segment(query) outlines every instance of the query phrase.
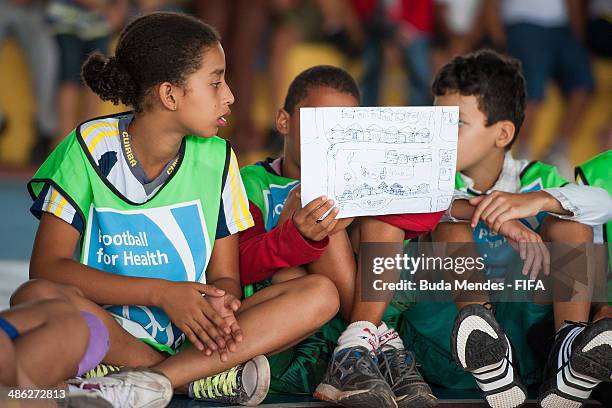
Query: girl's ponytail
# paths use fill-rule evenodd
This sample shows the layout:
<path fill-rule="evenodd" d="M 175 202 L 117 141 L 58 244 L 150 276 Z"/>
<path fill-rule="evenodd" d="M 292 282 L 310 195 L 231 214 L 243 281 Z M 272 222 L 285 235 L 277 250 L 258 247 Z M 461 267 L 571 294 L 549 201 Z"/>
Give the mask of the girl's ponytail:
<path fill-rule="evenodd" d="M 137 85 L 133 80 L 128 72 L 120 66 L 118 60 L 114 57 L 107 58 L 101 53 L 96 51 L 89 56 L 82 67 L 81 74 L 82 78 L 86 85 L 104 101 L 111 101 L 115 104 L 122 103 L 129 106 L 135 106 L 137 102 L 138 92 Z"/>

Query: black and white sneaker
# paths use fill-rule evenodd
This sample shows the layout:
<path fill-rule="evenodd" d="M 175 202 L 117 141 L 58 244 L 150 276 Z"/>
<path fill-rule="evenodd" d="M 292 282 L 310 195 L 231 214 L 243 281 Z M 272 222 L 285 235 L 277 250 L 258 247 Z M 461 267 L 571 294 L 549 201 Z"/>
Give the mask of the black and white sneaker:
<path fill-rule="evenodd" d="M 518 407 L 524 403 L 527 396 L 525 388 L 520 381 L 518 365 L 511 343 L 496 320 L 492 311 L 479 304 L 467 305 L 459 311 L 453 330 L 451 344 L 451 350 L 454 358 L 461 367 L 472 374 L 481 390 L 486 401 L 492 408 L 509 408 Z"/>
<path fill-rule="evenodd" d="M 391 347 L 386 350 L 380 350 L 377 354 L 379 365 L 379 369 L 382 375 L 395 394 L 395 399 L 399 408 L 425 408 L 437 406 L 437 400 L 427 383 L 424 381 L 417 368 L 416 360 L 413 352 L 401 349 Z"/>
<path fill-rule="evenodd" d="M 361 346 L 355 346 L 340 350 L 334 353 L 323 381 L 318 385 L 313 396 L 319 399 L 336 403 L 346 407 L 365 408 L 380 407 L 397 408 L 393 391 L 382 376 L 378 368 L 376 357 L 371 351 Z"/>
<path fill-rule="evenodd" d="M 540 389 L 539 405 L 543 408 L 577 408 L 582 407 L 584 403 L 590 396 L 593 389 L 601 382 L 612 382 L 612 319 L 606 318 L 591 324 L 579 323 L 571 323 L 559 331 L 549 357 L 544 374 L 544 380 Z"/>

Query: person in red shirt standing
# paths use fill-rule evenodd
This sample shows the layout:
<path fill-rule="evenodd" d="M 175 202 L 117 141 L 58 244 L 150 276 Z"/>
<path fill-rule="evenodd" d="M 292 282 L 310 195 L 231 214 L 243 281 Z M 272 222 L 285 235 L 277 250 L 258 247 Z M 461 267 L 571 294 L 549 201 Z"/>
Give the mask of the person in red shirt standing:
<path fill-rule="evenodd" d="M 276 120 L 277 131 L 284 137 L 284 153 L 282 157 L 268 160 L 243 168 L 241 172 L 255 226 L 240 233 L 240 263 L 241 281 L 244 285 L 271 278 L 272 284 L 309 273 L 324 274 L 335 283 L 339 291 L 342 315 L 350 323 L 339 337 L 324 378 L 314 393 L 315 397 L 349 406 L 412 406 L 425 407 L 435 405 L 435 397 L 414 366 L 414 353 L 406 351 L 396 331 L 380 322 L 390 301 L 364 302 L 356 273 L 355 258 L 346 228 L 352 219 L 335 219 L 338 212 L 333 201 L 320 196 L 302 208 L 300 201 L 300 122 L 299 107 L 359 106 L 360 94 L 353 78 L 342 69 L 329 66 L 317 66 L 300 73 L 290 85 L 283 109 L 279 109 Z M 395 242 L 401 245 L 405 238 L 413 238 L 434 228 L 443 213 L 409 214 L 359 218 L 352 229 L 353 247 L 359 247 L 359 241 Z M 315 377 L 304 371 L 301 376 L 307 378 Z M 321 217 L 329 212 L 320 222 Z"/>

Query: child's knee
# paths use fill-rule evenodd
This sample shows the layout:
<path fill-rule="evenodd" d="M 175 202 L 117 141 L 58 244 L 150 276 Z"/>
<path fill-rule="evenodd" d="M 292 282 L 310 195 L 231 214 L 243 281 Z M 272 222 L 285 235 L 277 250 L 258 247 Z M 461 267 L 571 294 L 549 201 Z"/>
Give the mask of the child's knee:
<path fill-rule="evenodd" d="M 588 243 L 593 242 L 593 231 L 590 226 L 573 221 L 560 219 L 555 217 L 546 217 L 541 234 L 545 242 L 560 242 L 583 243 Z"/>
<path fill-rule="evenodd" d="M 338 311 L 340 306 L 338 290 L 332 281 L 325 276 L 313 274 L 305 277 L 299 286 L 299 290 L 302 294 L 307 302 L 313 305 L 312 312 L 313 317 L 320 320 L 320 326 L 335 316 Z"/>
<path fill-rule="evenodd" d="M 400 242 L 404 240 L 404 231 L 400 228 L 372 217 L 365 217 L 359 225 L 360 229 L 361 242 Z"/>
<path fill-rule="evenodd" d="M 38 279 L 33 279 L 21 285 L 11 296 L 10 301 L 10 305 L 13 306 L 27 302 L 36 301 L 47 299 L 54 299 L 58 298 L 62 299 L 66 299 L 66 295 L 61 285 L 56 284 L 49 281 Z"/>
<path fill-rule="evenodd" d="M 446 222 L 438 224 L 432 234 L 433 241 L 438 242 L 456 242 L 460 243 L 471 242 L 474 240 L 473 235 L 473 231 L 469 223 L 455 223 Z"/>

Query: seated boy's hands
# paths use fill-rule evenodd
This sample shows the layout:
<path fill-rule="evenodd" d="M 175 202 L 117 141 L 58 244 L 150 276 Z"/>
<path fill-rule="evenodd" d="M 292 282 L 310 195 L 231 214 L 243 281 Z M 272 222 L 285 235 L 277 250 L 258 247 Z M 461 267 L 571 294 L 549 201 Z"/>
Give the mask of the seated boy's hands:
<path fill-rule="evenodd" d="M 472 228 L 475 228 L 480 218 L 488 225 L 488 227 L 499 234 L 501 226 L 507 221 L 534 216 L 542 211 L 546 211 L 547 204 L 553 197 L 544 191 L 517 194 L 495 191 L 490 194 L 485 196 L 480 196 L 469 200 L 470 204 L 476 207 L 473 214 L 471 222 Z"/>
<path fill-rule="evenodd" d="M 524 262 L 522 272 L 523 275 L 529 275 L 530 279 L 534 280 L 542 269 L 545 275 L 549 275 L 550 271 L 550 254 L 539 235 L 535 232 L 531 230 L 519 221 L 515 220 L 511 220 L 502 224 L 499 233 L 506 237 L 515 250 L 518 250 L 521 258 Z"/>
<path fill-rule="evenodd" d="M 319 241 L 330 235 L 339 221 L 335 218 L 339 212 L 338 208 L 333 208 L 334 201 L 324 196 L 319 196 L 303 207 L 294 212 L 293 219 L 294 224 L 302 236 L 314 241 Z M 320 218 L 329 211 L 325 218 Z"/>
<path fill-rule="evenodd" d="M 224 339 L 227 347 L 219 349 L 219 353 L 222 361 L 227 361 L 227 354 L 228 350 L 232 352 L 236 351 L 236 343 L 242 342 L 242 333 L 234 313 L 240 308 L 241 304 L 240 300 L 236 299 L 233 295 L 227 293 L 223 296 L 215 297 L 207 297 L 205 298 L 212 307 L 225 321 L 231 330 L 231 334 L 225 334 Z"/>
<path fill-rule="evenodd" d="M 156 306 L 161 307 L 175 325 L 182 330 L 193 345 L 199 350 L 211 355 L 213 351 L 226 348 L 225 336 L 232 333 L 231 326 L 224 317 L 219 314 L 211 304 L 203 297 L 225 299 L 226 293 L 222 290 L 210 285 L 192 282 L 168 282 L 160 291 Z"/>
<path fill-rule="evenodd" d="M 302 208 L 300 198 L 300 186 L 297 186 L 290 192 L 284 205 L 278 221 L 279 226 L 293 214 L 293 222 L 301 235 L 308 239 L 315 241 L 320 241 L 334 232 L 339 220 L 335 218 L 340 210 L 333 208 L 334 201 L 323 196 L 318 197 L 313 200 Z M 320 220 L 321 217 L 329 211 L 329 213 L 324 219 Z M 346 221 L 348 226 L 349 221 Z"/>

